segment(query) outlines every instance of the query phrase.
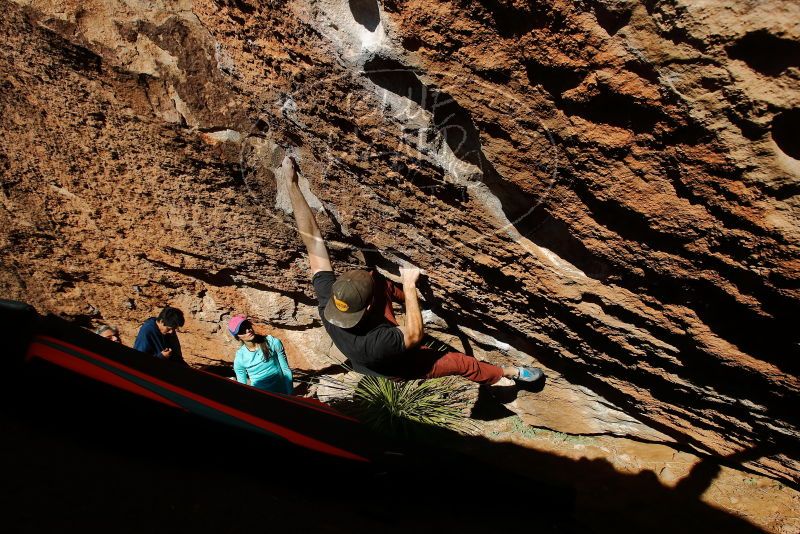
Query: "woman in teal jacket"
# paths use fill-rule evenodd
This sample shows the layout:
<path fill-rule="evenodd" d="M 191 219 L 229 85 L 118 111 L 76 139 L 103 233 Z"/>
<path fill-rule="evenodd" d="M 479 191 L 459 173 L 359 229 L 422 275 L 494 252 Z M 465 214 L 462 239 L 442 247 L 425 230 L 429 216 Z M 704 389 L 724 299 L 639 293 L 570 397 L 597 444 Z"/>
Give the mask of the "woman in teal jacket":
<path fill-rule="evenodd" d="M 249 382 L 253 387 L 272 392 L 289 394 L 293 393 L 292 372 L 288 365 L 283 346 L 280 340 L 271 336 L 262 336 L 255 333 L 251 322 L 245 315 L 236 315 L 229 320 L 228 329 L 231 334 L 242 343 L 236 354 L 233 366 L 238 382 L 245 384 Z"/>

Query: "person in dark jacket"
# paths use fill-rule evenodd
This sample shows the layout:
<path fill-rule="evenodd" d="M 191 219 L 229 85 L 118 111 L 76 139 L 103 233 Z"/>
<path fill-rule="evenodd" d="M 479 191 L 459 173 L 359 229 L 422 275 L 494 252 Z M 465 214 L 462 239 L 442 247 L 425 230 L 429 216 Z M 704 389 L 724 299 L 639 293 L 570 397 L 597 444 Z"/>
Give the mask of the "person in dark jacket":
<path fill-rule="evenodd" d="M 185 365 L 182 355 L 181 348 L 176 329 L 184 325 L 184 316 L 181 310 L 166 305 L 156 318 L 150 318 L 146 320 L 138 332 L 134 345 L 134 349 L 158 358 Z"/>

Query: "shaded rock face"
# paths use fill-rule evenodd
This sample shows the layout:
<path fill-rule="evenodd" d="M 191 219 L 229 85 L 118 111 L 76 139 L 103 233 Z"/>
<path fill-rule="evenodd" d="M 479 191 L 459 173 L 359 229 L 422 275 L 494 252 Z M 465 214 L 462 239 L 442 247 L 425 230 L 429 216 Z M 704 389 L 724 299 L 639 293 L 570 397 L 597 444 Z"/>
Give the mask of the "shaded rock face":
<path fill-rule="evenodd" d="M 290 333 L 288 349 L 296 364 L 321 344 L 308 270 L 285 198 L 273 174 L 287 145 L 297 154 L 308 199 L 316 209 L 337 270 L 367 263 L 386 269 L 407 260 L 427 270 L 426 307 L 483 351 L 500 350 L 506 362 L 543 365 L 576 389 L 517 403 L 530 405 L 527 422 L 548 426 L 544 400 L 570 405 L 577 390 L 652 427 L 645 436 L 661 435 L 788 481 L 798 480 L 797 369 L 800 298 L 800 151 L 796 132 L 800 126 L 800 8 L 788 2 L 731 2 L 723 8 L 680 1 L 539 2 L 476 0 L 447 2 L 342 0 L 153 2 L 1 0 L 4 47 L 0 54 L 1 294 L 91 325 L 104 320 L 119 323 L 129 343 L 141 321 L 169 301 L 189 315 L 183 343 L 197 359 L 233 358 L 220 324 L 233 312 L 249 312 Z"/>

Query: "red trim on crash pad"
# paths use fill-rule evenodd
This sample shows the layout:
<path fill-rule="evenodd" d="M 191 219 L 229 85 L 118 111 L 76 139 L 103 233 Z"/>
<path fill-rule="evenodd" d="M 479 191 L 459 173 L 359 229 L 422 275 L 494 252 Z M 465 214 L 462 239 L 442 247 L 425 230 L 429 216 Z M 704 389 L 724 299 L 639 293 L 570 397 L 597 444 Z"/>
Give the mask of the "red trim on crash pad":
<path fill-rule="evenodd" d="M 115 386 L 173 406 L 179 406 L 145 389 L 135 385 L 108 371 L 97 368 L 82 360 L 47 345 L 42 342 L 59 345 L 158 386 L 252 425 L 267 432 L 278 435 L 291 442 L 304 447 L 331 455 L 359 461 L 368 462 L 367 458 L 352 453 L 242 411 L 230 407 L 123 365 L 77 346 L 49 336 L 37 336 L 31 344 L 26 358 L 38 357 L 76 372 Z M 317 407 L 307 406 L 309 408 L 327 412 Z M 227 380 L 216 376 L 219 380 Z M 135 387 L 144 391 L 136 391 Z M 35 354 L 34 348 L 40 353 Z"/>
<path fill-rule="evenodd" d="M 163 397 L 112 372 L 69 354 L 61 351 L 49 345 L 34 342 L 30 346 L 26 358 L 36 357 L 61 367 L 90 378 L 156 401 L 174 408 L 182 409 L 182 407 L 170 400 Z"/>

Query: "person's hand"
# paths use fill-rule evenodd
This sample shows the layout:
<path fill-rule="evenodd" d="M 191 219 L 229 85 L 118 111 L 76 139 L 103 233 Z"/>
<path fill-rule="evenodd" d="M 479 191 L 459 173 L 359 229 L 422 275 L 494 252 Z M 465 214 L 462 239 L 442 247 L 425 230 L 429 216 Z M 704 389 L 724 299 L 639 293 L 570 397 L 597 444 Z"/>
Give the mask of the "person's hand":
<path fill-rule="evenodd" d="M 399 269 L 401 280 L 403 286 L 415 286 L 421 272 L 419 268 L 415 267 L 402 267 Z"/>
<path fill-rule="evenodd" d="M 164 358 L 168 358 L 171 356 L 172 350 L 171 348 L 165 348 L 165 349 L 161 351 L 161 353 Z"/>
<path fill-rule="evenodd" d="M 281 165 L 282 170 L 285 180 L 291 185 L 297 184 L 298 178 L 297 171 L 296 173 L 297 166 L 296 162 L 293 157 L 287 154 L 284 158 Z"/>

